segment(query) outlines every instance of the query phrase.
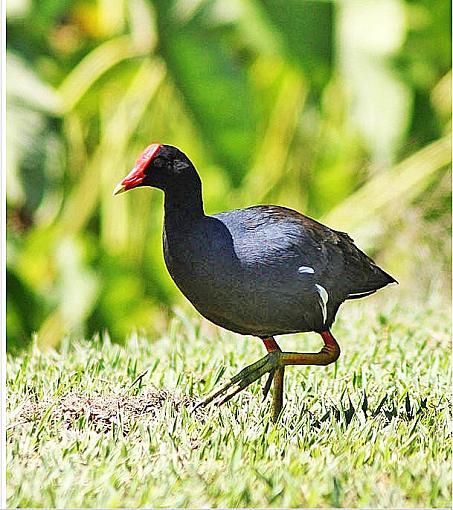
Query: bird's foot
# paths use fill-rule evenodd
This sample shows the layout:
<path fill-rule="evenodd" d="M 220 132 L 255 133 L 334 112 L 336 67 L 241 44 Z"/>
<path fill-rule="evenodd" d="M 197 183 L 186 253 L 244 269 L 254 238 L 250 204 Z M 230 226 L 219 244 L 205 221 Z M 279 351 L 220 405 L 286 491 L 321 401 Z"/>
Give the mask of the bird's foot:
<path fill-rule="evenodd" d="M 208 394 L 204 399 L 195 406 L 194 410 L 198 408 L 206 405 L 218 399 L 218 405 L 221 405 L 228 401 L 251 384 L 259 379 L 267 373 L 270 373 L 263 390 L 265 400 L 273 381 L 281 387 L 280 391 L 275 392 L 280 395 L 279 398 L 282 401 L 283 386 L 283 375 L 284 367 L 281 363 L 282 351 L 276 351 L 268 354 L 256 362 L 246 367 L 233 377 L 225 384 L 221 387 Z M 275 421 L 279 414 L 281 409 L 282 402 L 276 408 L 274 399 L 274 405 L 273 416 Z M 277 383 L 281 380 L 281 384 Z"/>

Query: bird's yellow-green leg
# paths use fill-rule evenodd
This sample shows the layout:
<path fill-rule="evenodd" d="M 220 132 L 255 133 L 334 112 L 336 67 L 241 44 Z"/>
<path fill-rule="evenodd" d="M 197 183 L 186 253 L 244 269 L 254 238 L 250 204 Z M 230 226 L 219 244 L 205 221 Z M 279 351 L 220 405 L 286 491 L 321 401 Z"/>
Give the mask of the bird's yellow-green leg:
<path fill-rule="evenodd" d="M 284 377 L 284 367 L 280 367 L 270 372 L 268 380 L 264 388 L 263 387 L 264 399 L 265 399 L 273 381 L 273 391 L 272 395 L 273 399 L 272 406 L 272 420 L 276 422 L 281 412 L 283 405 Z M 277 352 L 282 352 L 281 349 L 273 337 L 267 337 L 262 339 L 268 353 Z"/>
<path fill-rule="evenodd" d="M 338 344 L 330 331 L 327 330 L 320 333 L 324 341 L 324 346 L 319 353 L 310 353 L 283 352 L 279 349 L 268 353 L 267 355 L 251 365 L 247 366 L 220 388 L 209 395 L 198 404 L 195 408 L 206 405 L 218 398 L 222 397 L 218 404 L 221 405 L 229 400 L 238 393 L 267 373 L 274 373 L 274 379 L 278 370 L 284 369 L 284 367 L 292 365 L 318 365 L 322 366 L 327 365 L 336 361 L 340 354 L 340 349 Z M 274 387 L 274 414 L 277 409 L 279 414 L 283 398 L 282 394 L 283 390 L 283 378 L 284 372 L 280 372 L 278 376 L 281 386 L 277 381 L 277 388 Z M 267 391 L 270 386 L 269 380 L 265 387 Z"/>
<path fill-rule="evenodd" d="M 274 375 L 273 395 L 272 412 L 272 421 L 277 422 L 281 412 L 283 405 L 284 379 L 284 375 L 285 367 L 277 368 Z"/>

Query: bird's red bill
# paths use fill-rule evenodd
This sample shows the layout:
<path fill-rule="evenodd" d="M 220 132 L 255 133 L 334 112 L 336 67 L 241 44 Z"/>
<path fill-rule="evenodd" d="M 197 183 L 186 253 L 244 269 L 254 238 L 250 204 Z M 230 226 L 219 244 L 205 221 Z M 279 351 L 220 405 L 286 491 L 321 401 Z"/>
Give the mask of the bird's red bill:
<path fill-rule="evenodd" d="M 114 191 L 114 195 L 128 190 L 140 185 L 143 181 L 145 177 L 145 169 L 152 159 L 154 158 L 161 148 L 161 144 L 151 144 L 144 150 L 136 162 L 132 170 L 116 187 Z"/>

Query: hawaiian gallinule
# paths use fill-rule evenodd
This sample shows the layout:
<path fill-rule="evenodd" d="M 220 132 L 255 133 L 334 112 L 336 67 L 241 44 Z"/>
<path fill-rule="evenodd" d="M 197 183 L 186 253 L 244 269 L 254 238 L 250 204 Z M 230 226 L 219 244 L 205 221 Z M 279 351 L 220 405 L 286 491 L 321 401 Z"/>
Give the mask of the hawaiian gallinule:
<path fill-rule="evenodd" d="M 214 323 L 237 333 L 256 336 L 262 339 L 269 354 L 245 368 L 223 386 L 204 399 L 199 405 L 204 405 L 216 399 L 222 404 L 265 374 L 269 374 L 264 390 L 265 397 L 273 381 L 273 419 L 277 419 L 282 407 L 284 368 L 289 365 L 327 365 L 337 360 L 341 351 L 330 330 L 339 307 L 345 300 L 367 296 L 396 280 L 377 266 L 368 256 L 358 249 L 347 234 L 333 230 L 293 210 L 279 206 L 265 205 L 230 211 L 210 216 L 204 213 L 201 180 L 191 161 L 178 149 L 170 145 L 152 144 L 142 153 L 131 172 L 113 190 L 116 194 L 141 186 L 157 187 L 165 192 L 165 211 L 163 241 L 165 262 L 171 276 L 181 291 L 201 314 Z M 274 339 L 275 335 L 311 331 L 320 333 L 325 345 L 318 353 L 283 352 Z"/>

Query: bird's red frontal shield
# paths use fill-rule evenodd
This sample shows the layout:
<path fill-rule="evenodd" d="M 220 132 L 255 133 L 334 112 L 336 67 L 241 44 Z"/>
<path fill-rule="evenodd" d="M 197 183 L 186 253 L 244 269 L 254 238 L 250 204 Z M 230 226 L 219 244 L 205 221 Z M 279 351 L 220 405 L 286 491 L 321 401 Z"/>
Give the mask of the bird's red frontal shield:
<path fill-rule="evenodd" d="M 113 194 L 116 195 L 140 185 L 143 181 L 145 177 L 145 169 L 147 166 L 160 150 L 162 144 L 151 144 L 144 150 L 136 162 L 132 170 L 115 188 Z"/>

